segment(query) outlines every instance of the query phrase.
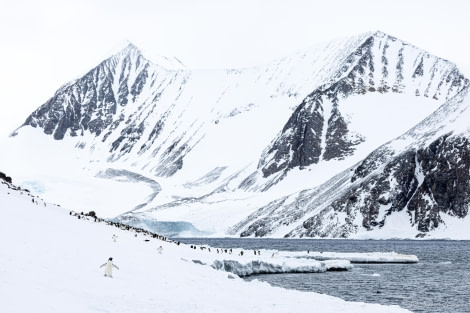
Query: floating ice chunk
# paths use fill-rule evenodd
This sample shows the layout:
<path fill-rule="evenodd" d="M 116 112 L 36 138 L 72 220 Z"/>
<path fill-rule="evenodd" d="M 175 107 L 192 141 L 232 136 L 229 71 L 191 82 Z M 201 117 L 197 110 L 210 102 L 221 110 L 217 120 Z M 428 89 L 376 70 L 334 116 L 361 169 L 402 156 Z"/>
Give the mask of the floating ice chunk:
<path fill-rule="evenodd" d="M 328 272 L 329 271 L 344 271 L 349 270 L 353 268 L 353 266 L 349 260 L 326 260 L 322 262 L 325 263 Z"/>
<path fill-rule="evenodd" d="M 308 262 L 302 262 L 305 260 L 297 260 L 291 263 L 279 262 L 278 260 L 269 262 L 261 260 L 254 260 L 243 263 L 236 260 L 215 260 L 212 265 L 215 269 L 222 270 L 233 273 L 239 276 L 248 276 L 256 274 L 281 273 L 304 273 L 327 272 L 326 264 L 323 262 L 312 260 Z"/>
<path fill-rule="evenodd" d="M 441 261 L 443 262 L 439 262 L 438 264 L 445 265 L 450 265 L 453 263 L 450 261 Z"/>
<path fill-rule="evenodd" d="M 345 271 L 351 269 L 352 267 L 351 263 L 346 260 L 334 260 L 320 261 L 309 259 L 281 258 L 283 259 L 274 259 L 268 260 L 254 259 L 244 262 L 241 260 L 214 260 L 211 266 L 216 269 L 233 273 L 239 276 L 247 276 L 259 274 L 280 273 L 320 273 L 328 271 Z"/>

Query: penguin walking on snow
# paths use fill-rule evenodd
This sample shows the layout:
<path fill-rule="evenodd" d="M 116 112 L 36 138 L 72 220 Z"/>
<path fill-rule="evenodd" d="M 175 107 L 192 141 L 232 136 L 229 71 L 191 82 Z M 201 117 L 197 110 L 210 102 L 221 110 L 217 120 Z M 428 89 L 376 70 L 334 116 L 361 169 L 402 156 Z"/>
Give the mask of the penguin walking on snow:
<path fill-rule="evenodd" d="M 105 271 L 104 276 L 111 277 L 112 279 L 112 268 L 114 267 L 119 270 L 119 267 L 112 263 L 113 258 L 111 257 L 110 257 L 107 262 L 101 265 L 100 268 L 104 267 L 105 265 Z"/>

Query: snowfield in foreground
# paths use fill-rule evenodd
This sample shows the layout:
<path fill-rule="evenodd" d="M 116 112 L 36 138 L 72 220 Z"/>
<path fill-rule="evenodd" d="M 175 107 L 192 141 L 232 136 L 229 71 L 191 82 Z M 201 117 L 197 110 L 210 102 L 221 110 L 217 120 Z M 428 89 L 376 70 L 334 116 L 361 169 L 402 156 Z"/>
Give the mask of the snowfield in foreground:
<path fill-rule="evenodd" d="M 202 260 L 208 251 L 191 248 L 187 245 L 167 242 L 111 226 L 103 222 L 99 223 L 70 215 L 68 210 L 42 201 L 23 192 L 10 189 L 2 182 L 0 186 L 0 237 L 3 245 L 0 251 L 0 288 L 2 312 L 66 312 L 70 313 L 79 312 L 199 312 L 310 312 L 314 307 L 316 312 L 410 312 L 395 306 L 349 302 L 327 295 L 283 289 L 258 281 L 247 282 L 235 275 L 193 262 L 192 260 Z M 120 270 L 114 269 L 113 278 L 104 277 L 104 270 L 99 268 L 111 256 Z M 117 242 L 112 241 L 113 234 L 117 235 Z M 161 245 L 163 249 L 161 255 L 157 250 Z"/>

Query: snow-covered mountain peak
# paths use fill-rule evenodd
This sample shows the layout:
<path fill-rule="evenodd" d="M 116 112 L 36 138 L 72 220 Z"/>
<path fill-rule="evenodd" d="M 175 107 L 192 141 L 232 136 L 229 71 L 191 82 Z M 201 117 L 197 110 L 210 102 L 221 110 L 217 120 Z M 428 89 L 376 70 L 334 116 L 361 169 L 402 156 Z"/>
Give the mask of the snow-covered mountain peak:
<path fill-rule="evenodd" d="M 35 128 L 59 141 L 54 144 L 69 147 L 82 158 L 86 168 L 101 178 L 113 180 L 122 175 L 149 185 L 155 193 L 137 206 L 130 216 L 138 222 L 154 217 L 191 222 L 204 231 L 208 230 L 204 221 L 214 218 L 201 213 L 200 219 L 190 210 L 194 202 L 215 216 L 227 216 L 220 203 L 257 197 L 246 206 L 235 205 L 237 212 L 217 227 L 227 229 L 246 216 L 269 197 L 277 197 L 320 186 L 336 174 L 349 179 L 342 171 L 350 168 L 385 143 L 405 133 L 464 90 L 469 82 L 458 70 L 454 64 L 380 31 L 373 31 L 315 46 L 260 66 L 233 70 L 196 70 L 182 69 L 179 60 L 167 58 L 146 59 L 139 48 L 131 43 L 80 78 L 63 86 L 51 99 L 31 114 L 17 132 L 18 136 L 29 136 L 35 129 L 21 130 L 27 127 Z M 177 207 L 179 220 L 172 213 Z"/>
<path fill-rule="evenodd" d="M 323 85 L 315 86 L 296 108 L 280 133 L 264 151 L 260 159 L 258 170 L 262 172 L 264 178 L 275 177 L 268 180 L 264 179 L 261 186 L 257 184 L 254 176 L 242 184 L 243 188 L 265 188 L 285 175 L 287 171 L 296 168 L 302 169 L 328 161 L 358 160 L 358 156 L 364 157 L 383 143 L 400 135 L 430 114 L 442 104 L 456 95 L 466 86 L 466 79 L 452 63 L 431 55 L 425 51 L 379 31 L 362 34 L 351 39 L 353 42 L 338 50 L 334 65 L 330 67 Z M 400 114 L 402 108 L 413 114 Z M 384 118 L 383 113 L 389 116 Z"/>
<path fill-rule="evenodd" d="M 163 69 L 169 71 L 185 70 L 186 66 L 176 57 L 169 57 L 153 54 L 152 53 L 150 58 L 145 52 L 136 45 L 131 42 L 127 42 L 124 46 L 115 53 L 101 63 L 105 64 L 109 64 L 110 67 L 120 66 L 122 65 L 118 65 L 123 62 L 138 63 L 149 63 L 153 67 Z"/>
<path fill-rule="evenodd" d="M 121 54 L 142 54 L 140 49 L 134 44 L 132 42 L 128 41 L 126 45 L 122 48 L 120 52 L 117 53 Z"/>
<path fill-rule="evenodd" d="M 127 43 L 124 47 L 114 54 L 110 56 L 110 57 L 103 61 L 104 63 L 109 62 L 118 62 L 123 59 L 127 59 L 136 60 L 140 58 L 144 58 L 142 52 L 137 46 L 130 42 L 127 42 Z"/>
<path fill-rule="evenodd" d="M 122 49 L 110 58 L 124 58 L 128 57 L 131 59 L 135 59 L 142 58 L 147 60 L 155 66 L 163 67 L 168 70 L 182 70 L 186 69 L 186 67 L 181 60 L 176 57 L 171 57 L 154 54 L 147 55 L 147 53 L 131 42 L 128 42 Z"/>

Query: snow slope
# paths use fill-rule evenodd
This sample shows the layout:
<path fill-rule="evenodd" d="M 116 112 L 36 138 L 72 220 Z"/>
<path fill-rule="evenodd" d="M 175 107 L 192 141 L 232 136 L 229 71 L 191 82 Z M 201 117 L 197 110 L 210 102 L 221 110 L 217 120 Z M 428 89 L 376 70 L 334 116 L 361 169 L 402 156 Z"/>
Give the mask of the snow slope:
<path fill-rule="evenodd" d="M 45 202 L 40 198 L 31 196 L 25 191 L 9 189 L 3 180 L 0 186 L 0 236 L 2 244 L 0 251 L 0 290 L 2 311 L 12 313 L 39 312 L 81 312 L 199 312 L 306 312 L 315 307 L 316 312 L 410 312 L 399 307 L 349 302 L 326 295 L 282 289 L 257 281 L 247 282 L 234 275 L 189 261 L 204 252 L 191 249 L 186 245 L 181 245 L 122 230 L 104 223 L 77 217 L 69 214 L 69 210 Z M 113 278 L 103 277 L 103 270 L 98 267 L 111 256 L 120 270 L 114 269 Z M 117 243 L 110 239 L 114 233 L 118 236 Z M 161 255 L 157 251 L 158 246 L 164 247 Z"/>

